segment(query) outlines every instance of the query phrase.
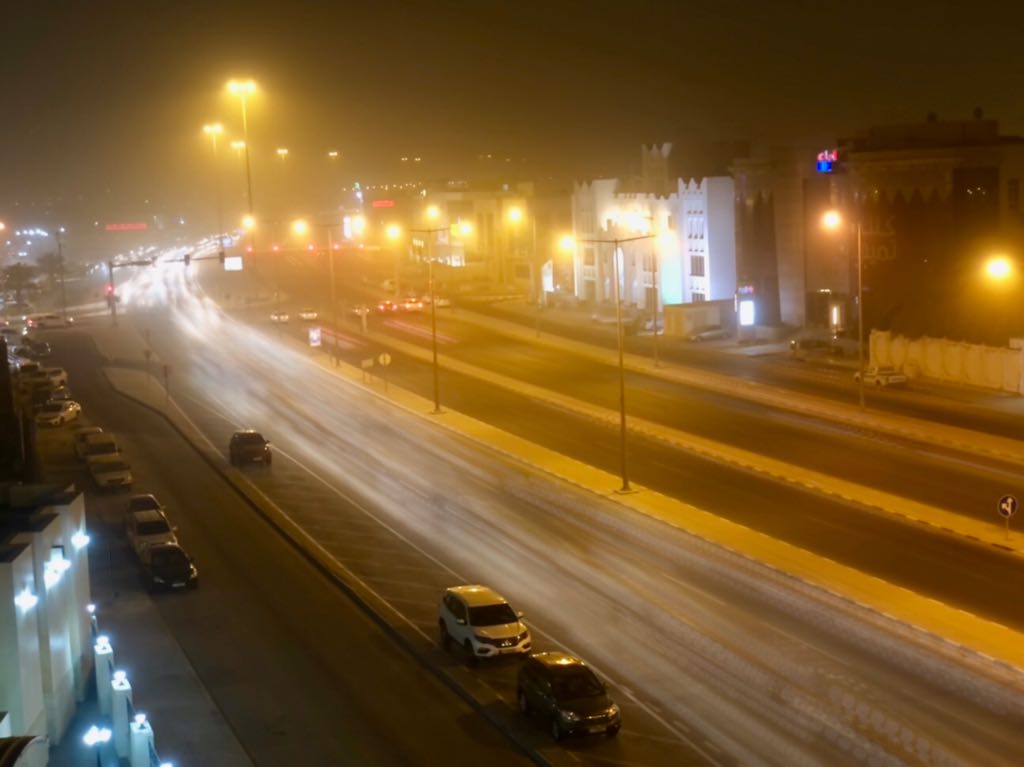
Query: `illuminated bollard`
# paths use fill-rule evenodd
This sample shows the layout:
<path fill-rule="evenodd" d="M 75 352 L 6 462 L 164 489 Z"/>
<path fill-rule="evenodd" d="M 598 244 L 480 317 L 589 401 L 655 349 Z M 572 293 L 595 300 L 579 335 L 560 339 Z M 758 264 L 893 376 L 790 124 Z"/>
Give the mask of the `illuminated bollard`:
<path fill-rule="evenodd" d="M 113 737 L 116 754 L 121 758 L 127 758 L 129 754 L 129 712 L 131 700 L 131 686 L 124 671 L 115 671 L 111 682 L 112 698 L 112 711 Z"/>
<path fill-rule="evenodd" d="M 113 650 L 108 638 L 103 634 L 96 638 L 94 645 L 94 665 L 97 689 L 97 697 L 101 714 L 108 717 L 111 712 L 111 684 L 113 661 Z"/>
<path fill-rule="evenodd" d="M 151 726 L 147 720 L 145 714 L 140 713 L 135 715 L 134 719 L 130 726 L 130 767 L 150 767 L 150 754 L 154 741 L 154 734 Z"/>

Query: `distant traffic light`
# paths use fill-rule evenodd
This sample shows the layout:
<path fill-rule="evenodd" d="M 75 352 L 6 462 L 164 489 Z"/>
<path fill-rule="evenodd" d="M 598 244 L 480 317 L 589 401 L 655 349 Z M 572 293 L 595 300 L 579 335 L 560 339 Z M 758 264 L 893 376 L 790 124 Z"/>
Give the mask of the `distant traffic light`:
<path fill-rule="evenodd" d="M 109 296 L 113 295 L 114 290 L 114 286 L 112 284 L 108 283 L 107 283 L 105 287 L 105 293 L 108 297 Z"/>

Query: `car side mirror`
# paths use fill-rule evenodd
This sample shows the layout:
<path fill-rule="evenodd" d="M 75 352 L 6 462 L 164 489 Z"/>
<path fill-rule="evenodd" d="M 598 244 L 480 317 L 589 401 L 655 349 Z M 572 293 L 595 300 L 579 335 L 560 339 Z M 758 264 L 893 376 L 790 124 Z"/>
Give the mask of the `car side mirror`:
<path fill-rule="evenodd" d="M 456 618 L 456 623 L 459 625 L 466 625 L 466 620 L 462 618 Z"/>

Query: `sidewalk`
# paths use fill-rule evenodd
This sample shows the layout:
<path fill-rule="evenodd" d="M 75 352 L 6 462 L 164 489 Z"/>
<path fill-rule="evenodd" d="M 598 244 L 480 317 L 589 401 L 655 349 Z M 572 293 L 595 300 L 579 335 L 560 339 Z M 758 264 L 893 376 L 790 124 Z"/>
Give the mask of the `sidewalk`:
<path fill-rule="evenodd" d="M 153 728 L 156 748 L 162 759 L 183 767 L 214 764 L 225 767 L 249 767 L 253 764 L 165 624 L 152 598 L 141 588 L 136 564 L 125 556 L 120 522 L 125 499 L 86 493 L 86 519 L 92 541 L 89 550 L 91 587 L 99 633 L 108 636 L 114 649 L 115 668 L 128 672 L 135 712 L 144 712 Z M 81 701 L 62 741 L 50 749 L 50 764 L 54 767 L 80 767 L 95 764 L 96 755 L 83 744 L 82 736 L 92 725 L 111 727 L 110 718 L 101 716 L 96 696 L 95 677 L 88 679 L 85 701 Z M 70 429 L 40 431 L 40 458 L 47 481 L 83 486 L 84 467 L 73 455 Z M 143 341 L 129 329 L 89 329 L 103 337 L 106 353 L 126 363 L 141 366 Z M 112 743 L 99 748 L 100 763 L 105 767 L 128 763 L 118 761 Z M 89 425 L 85 418 L 77 425 Z"/>

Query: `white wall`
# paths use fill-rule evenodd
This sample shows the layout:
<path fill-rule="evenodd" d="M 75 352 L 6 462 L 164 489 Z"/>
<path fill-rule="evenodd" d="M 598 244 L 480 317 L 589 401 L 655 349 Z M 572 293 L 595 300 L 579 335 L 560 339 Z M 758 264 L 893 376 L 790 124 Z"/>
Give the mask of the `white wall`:
<path fill-rule="evenodd" d="M 15 603 L 15 598 L 25 589 L 39 597 L 33 570 L 33 553 L 31 545 L 24 545 L 17 554 L 0 564 L 0 709 L 10 712 L 12 731 L 17 734 L 45 735 L 47 729 L 46 714 L 43 696 L 37 619 L 43 600 L 30 609 L 24 609 Z"/>

